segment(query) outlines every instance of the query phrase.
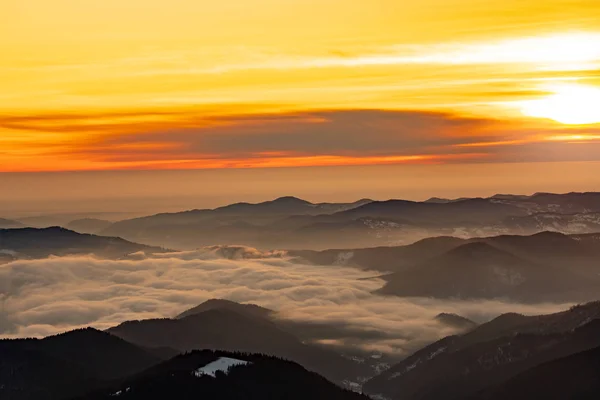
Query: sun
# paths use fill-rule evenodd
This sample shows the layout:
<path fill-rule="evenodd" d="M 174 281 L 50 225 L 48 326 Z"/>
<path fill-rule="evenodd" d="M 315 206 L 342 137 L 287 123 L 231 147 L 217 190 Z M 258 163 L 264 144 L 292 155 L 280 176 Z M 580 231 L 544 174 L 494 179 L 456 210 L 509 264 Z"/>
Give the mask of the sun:
<path fill-rule="evenodd" d="M 553 94 L 541 99 L 521 102 L 520 106 L 523 114 L 531 117 L 546 118 L 551 119 L 564 124 L 575 125 L 595 124 L 600 122 L 600 88 L 589 86 L 573 84 L 566 84 L 552 86 L 548 88 Z"/>

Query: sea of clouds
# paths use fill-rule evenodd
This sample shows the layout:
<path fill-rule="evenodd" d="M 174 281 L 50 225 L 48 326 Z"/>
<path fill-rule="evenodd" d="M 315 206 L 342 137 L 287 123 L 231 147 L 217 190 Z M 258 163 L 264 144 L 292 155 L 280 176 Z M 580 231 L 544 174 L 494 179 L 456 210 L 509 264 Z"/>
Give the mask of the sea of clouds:
<path fill-rule="evenodd" d="M 85 326 L 106 329 L 127 320 L 172 317 L 209 299 L 220 298 L 245 303 L 254 303 L 277 311 L 277 318 L 326 327 L 322 337 L 312 338 L 327 345 L 350 346 L 371 351 L 391 352 L 401 355 L 457 331 L 436 321 L 435 316 L 441 312 L 454 313 L 482 322 L 506 312 L 533 314 L 554 312 L 567 308 L 570 304 L 543 304 L 527 305 L 498 301 L 452 301 L 423 298 L 405 298 L 381 296 L 371 293 L 383 286 L 384 282 L 376 272 L 347 267 L 310 265 L 300 260 L 288 257 L 282 252 L 265 252 L 243 247 L 211 247 L 194 251 L 149 255 L 135 254 L 124 260 L 105 260 L 92 257 L 54 257 L 38 260 L 22 260 L 0 265 L 0 337 L 41 337 Z"/>

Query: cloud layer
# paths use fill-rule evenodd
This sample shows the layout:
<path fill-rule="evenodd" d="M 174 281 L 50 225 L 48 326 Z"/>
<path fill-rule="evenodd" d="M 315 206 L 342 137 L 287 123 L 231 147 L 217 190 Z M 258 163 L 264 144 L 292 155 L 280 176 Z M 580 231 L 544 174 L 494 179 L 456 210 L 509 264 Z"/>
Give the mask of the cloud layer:
<path fill-rule="evenodd" d="M 216 248 L 148 257 L 138 253 L 129 260 L 112 261 L 83 257 L 68 257 L 14 262 L 0 266 L 0 337 L 44 336 L 83 326 L 93 326 L 103 330 L 126 320 L 162 317 L 171 317 L 210 298 L 224 298 L 239 302 L 255 303 L 278 311 L 279 318 L 324 327 L 322 337 L 315 338 L 321 343 L 404 354 L 441 337 L 454 333 L 452 329 L 441 325 L 433 319 L 439 312 L 453 312 L 482 321 L 511 310 L 527 313 L 554 312 L 568 305 L 519 305 L 490 301 L 486 302 L 440 301 L 429 299 L 404 299 L 370 294 L 384 284 L 373 272 L 332 266 L 313 266 L 297 263 L 278 252 L 265 254 L 249 248 Z"/>

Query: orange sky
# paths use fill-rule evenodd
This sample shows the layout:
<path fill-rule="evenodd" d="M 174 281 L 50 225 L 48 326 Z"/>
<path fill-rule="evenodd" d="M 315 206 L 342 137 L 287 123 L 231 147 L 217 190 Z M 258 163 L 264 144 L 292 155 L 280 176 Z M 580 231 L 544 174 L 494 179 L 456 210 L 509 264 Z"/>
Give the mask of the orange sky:
<path fill-rule="evenodd" d="M 255 0 L 251 1 L 157 0 L 3 0 L 0 9 L 0 172 L 160 169 L 247 168 L 409 164 L 413 165 L 486 164 L 549 162 L 591 162 L 600 160 L 600 23 L 600 2 L 593 0 L 422 0 L 414 3 L 391 0 Z"/>

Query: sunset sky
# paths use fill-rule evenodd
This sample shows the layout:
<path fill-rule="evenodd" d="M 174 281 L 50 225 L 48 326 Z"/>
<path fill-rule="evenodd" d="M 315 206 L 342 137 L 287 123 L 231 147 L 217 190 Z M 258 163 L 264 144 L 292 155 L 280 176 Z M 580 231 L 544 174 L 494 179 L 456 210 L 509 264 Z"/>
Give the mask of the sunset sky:
<path fill-rule="evenodd" d="M 600 0 L 424 0 L 409 2 L 394 0 L 168 0 L 3 0 L 0 4 L 0 167 L 0 191 L 14 188 L 16 175 L 28 180 L 28 189 L 16 188 L 14 200 L 29 195 L 32 187 L 55 180 L 59 192 L 65 190 L 66 174 L 77 173 L 83 188 L 95 170 L 121 178 L 119 186 L 103 186 L 111 191 L 135 185 L 137 195 L 160 195 L 158 186 L 139 179 L 134 170 L 151 170 L 143 177 L 178 176 L 172 170 L 210 170 L 214 189 L 221 169 L 252 169 L 252 181 L 259 182 L 277 168 L 281 183 L 306 175 L 320 181 L 321 191 L 297 193 L 324 197 L 328 185 L 369 170 L 378 176 L 419 171 L 430 178 L 428 192 L 453 186 L 476 192 L 477 185 L 505 171 L 506 176 L 524 175 L 498 190 L 599 190 L 600 184 Z M 566 174 L 555 186 L 539 182 L 536 163 Z M 415 198 L 423 195 L 400 185 L 385 193 L 372 186 L 374 195 Z M 262 197 L 276 193 L 248 189 L 239 196 Z M 368 195 L 370 177 L 355 184 Z M 188 181 L 180 181 L 181 187 L 172 194 L 183 193 Z M 461 183 L 471 172 L 477 176 L 467 184 Z M 348 198 L 352 190 L 341 189 Z"/>

